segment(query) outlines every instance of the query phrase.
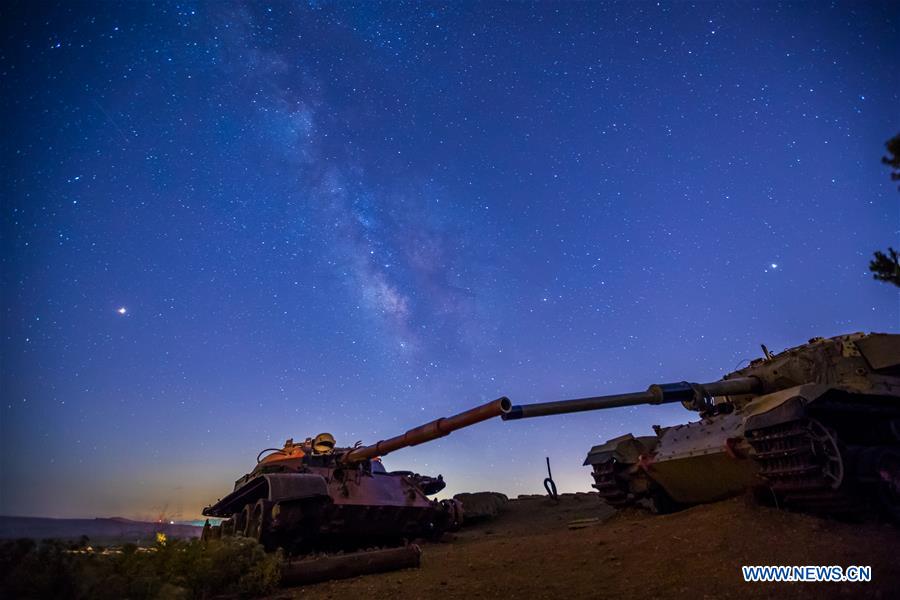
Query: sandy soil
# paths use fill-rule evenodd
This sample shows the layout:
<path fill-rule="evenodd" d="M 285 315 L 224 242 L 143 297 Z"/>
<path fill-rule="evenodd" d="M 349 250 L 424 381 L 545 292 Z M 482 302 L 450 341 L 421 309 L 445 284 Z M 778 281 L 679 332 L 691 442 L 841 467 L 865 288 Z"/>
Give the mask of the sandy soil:
<path fill-rule="evenodd" d="M 843 523 L 756 506 L 743 497 L 660 517 L 635 508 L 615 513 L 591 494 L 566 495 L 558 505 L 540 497 L 511 501 L 506 511 L 495 519 L 464 529 L 447 542 L 424 545 L 422 568 L 354 578 L 283 591 L 280 598 L 361 600 L 371 598 L 544 598 L 553 600 L 583 598 L 787 598 L 900 598 L 900 528 L 882 523 Z M 872 565 L 872 583 L 744 583 L 740 565 Z M 570 520 L 599 517 L 601 524 L 574 531 L 567 527 Z"/>

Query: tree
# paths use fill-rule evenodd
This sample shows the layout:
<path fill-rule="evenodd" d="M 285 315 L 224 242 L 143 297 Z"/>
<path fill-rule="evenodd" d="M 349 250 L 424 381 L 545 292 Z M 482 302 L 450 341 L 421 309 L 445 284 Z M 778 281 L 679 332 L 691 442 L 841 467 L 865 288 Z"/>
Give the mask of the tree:
<path fill-rule="evenodd" d="M 882 163 L 889 166 L 892 170 L 891 177 L 892 180 L 896 181 L 900 180 L 900 133 L 899 133 L 885 143 L 889 156 L 882 157 Z"/>
<path fill-rule="evenodd" d="M 900 287 L 900 260 L 898 260 L 898 252 L 889 246 L 887 255 L 880 251 L 875 251 L 873 260 L 870 261 L 869 268 L 873 275 L 874 279 L 887 282 Z M 885 143 L 889 155 L 882 157 L 882 163 L 891 167 L 891 180 L 896 181 L 900 180 L 900 132 Z"/>
<path fill-rule="evenodd" d="M 888 282 L 900 287 L 900 261 L 898 261 L 898 252 L 891 247 L 888 247 L 888 255 L 880 251 L 875 251 L 874 255 L 874 259 L 870 261 L 869 269 L 873 272 L 873 277 L 877 280 Z"/>

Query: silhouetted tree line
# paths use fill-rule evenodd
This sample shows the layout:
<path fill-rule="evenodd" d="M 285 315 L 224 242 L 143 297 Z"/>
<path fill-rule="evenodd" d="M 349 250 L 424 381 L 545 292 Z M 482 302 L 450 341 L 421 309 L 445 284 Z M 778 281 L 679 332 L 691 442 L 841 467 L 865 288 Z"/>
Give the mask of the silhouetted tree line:
<path fill-rule="evenodd" d="M 877 280 L 888 282 L 900 287 L 900 258 L 897 251 L 890 246 L 887 253 L 875 250 L 874 257 L 870 262 L 869 268 L 873 273 L 873 277 Z M 896 181 L 900 180 L 900 132 L 885 143 L 889 155 L 882 157 L 882 162 L 891 168 L 891 180 Z"/>

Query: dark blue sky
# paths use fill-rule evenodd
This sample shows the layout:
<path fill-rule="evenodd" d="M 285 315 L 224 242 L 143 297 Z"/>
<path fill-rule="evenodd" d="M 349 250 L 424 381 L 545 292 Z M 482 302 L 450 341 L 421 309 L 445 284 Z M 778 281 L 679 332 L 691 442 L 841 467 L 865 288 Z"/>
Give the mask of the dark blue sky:
<path fill-rule="evenodd" d="M 161 512 L 188 518 L 229 489 L 262 448 L 329 430 L 343 443 L 371 442 L 504 394 L 518 403 L 641 389 L 654 381 L 714 379 L 759 353 L 759 342 L 777 350 L 816 335 L 898 328 L 898 291 L 872 279 L 866 268 L 873 250 L 898 243 L 898 193 L 880 160 L 886 140 L 900 130 L 899 12 L 896 3 L 724 4 L 377 4 L 18 2 L 2 8 L 2 398 L 0 409 L 0 514 L 147 516 Z M 525 422 L 489 423 L 386 458 L 389 467 L 445 474 L 449 492 L 489 488 L 513 494 L 540 491 L 546 454 L 561 490 L 589 489 L 590 477 L 581 464 L 588 447 L 608 437 L 692 418 L 678 406 L 621 409 Z"/>

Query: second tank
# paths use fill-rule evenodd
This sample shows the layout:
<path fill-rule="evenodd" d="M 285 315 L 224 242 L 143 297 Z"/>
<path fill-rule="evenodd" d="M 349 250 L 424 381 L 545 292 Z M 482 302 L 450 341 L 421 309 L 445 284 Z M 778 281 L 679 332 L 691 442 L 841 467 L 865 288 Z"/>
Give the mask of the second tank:
<path fill-rule="evenodd" d="M 510 420 L 636 405 L 678 402 L 701 416 L 698 421 L 667 427 L 656 427 L 652 436 L 623 435 L 592 447 L 583 463 L 593 468 L 594 487 L 607 503 L 620 507 L 648 498 L 661 513 L 754 490 L 761 500 L 809 512 L 846 515 L 879 511 L 900 521 L 900 334 L 852 334 L 816 339 L 774 355 L 763 346 L 764 356 L 714 382 L 703 384 L 684 382 L 656 385 L 643 392 L 514 406 L 502 419 Z"/>

